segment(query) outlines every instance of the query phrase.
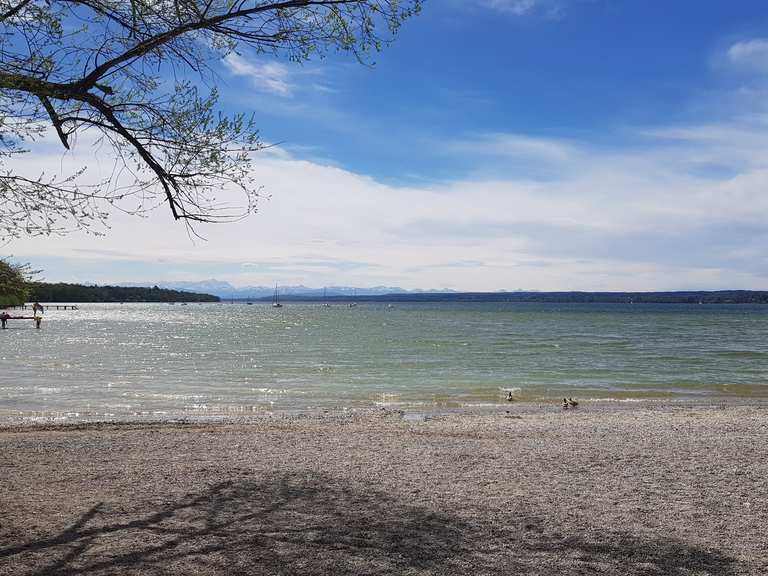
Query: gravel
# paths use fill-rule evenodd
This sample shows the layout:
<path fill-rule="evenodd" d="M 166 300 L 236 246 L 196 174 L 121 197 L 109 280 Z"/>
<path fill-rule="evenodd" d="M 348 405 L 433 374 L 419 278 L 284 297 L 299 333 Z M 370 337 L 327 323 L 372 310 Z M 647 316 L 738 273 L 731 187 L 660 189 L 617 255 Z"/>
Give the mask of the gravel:
<path fill-rule="evenodd" d="M 553 405 L 512 404 L 495 412 L 408 416 L 396 411 L 342 414 L 276 416 L 229 422 L 80 424 L 73 426 L 17 426 L 0 429 L 0 575 L 330 574 L 334 575 L 385 574 L 697 575 L 768 575 L 768 408 L 760 404 L 687 405 L 638 403 L 634 404 L 588 404 L 564 411 Z"/>

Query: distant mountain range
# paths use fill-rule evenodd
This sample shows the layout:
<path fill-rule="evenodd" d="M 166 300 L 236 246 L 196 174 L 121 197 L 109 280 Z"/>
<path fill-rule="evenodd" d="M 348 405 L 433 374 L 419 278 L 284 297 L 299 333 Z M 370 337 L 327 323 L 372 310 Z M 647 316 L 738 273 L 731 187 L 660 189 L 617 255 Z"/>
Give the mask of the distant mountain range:
<path fill-rule="evenodd" d="M 156 286 L 166 289 L 215 295 L 222 299 L 255 299 L 271 297 L 274 292 L 274 286 L 255 286 L 238 288 L 225 281 L 211 279 L 194 282 L 187 282 L 183 281 L 171 282 L 125 283 L 118 284 L 124 287 L 149 287 Z M 397 287 L 378 286 L 369 288 L 363 288 L 343 286 L 330 286 L 322 288 L 311 288 L 301 285 L 296 286 L 279 286 L 280 297 L 299 298 L 322 298 L 324 294 L 328 297 L 377 296 L 392 294 L 440 294 L 455 293 L 455 291 L 446 289 L 434 290 L 408 290 Z"/>
<path fill-rule="evenodd" d="M 768 291 L 729 290 L 721 291 L 624 292 L 541 292 L 537 291 L 459 292 L 452 290 L 407 290 L 397 287 L 380 286 L 369 288 L 361 288 L 342 286 L 329 286 L 325 288 L 312 288 L 301 286 L 279 286 L 280 298 L 284 301 L 317 301 L 342 302 L 346 301 L 373 302 L 527 302 L 560 303 L 607 303 L 630 304 L 658 303 L 681 304 L 768 304 Z M 120 286 L 135 288 L 148 288 L 156 286 L 163 289 L 200 294 L 209 294 L 224 300 L 270 300 L 274 294 L 274 286 L 261 286 L 237 288 L 227 282 L 216 280 L 208 280 L 197 282 L 166 282 L 121 284 Z"/>

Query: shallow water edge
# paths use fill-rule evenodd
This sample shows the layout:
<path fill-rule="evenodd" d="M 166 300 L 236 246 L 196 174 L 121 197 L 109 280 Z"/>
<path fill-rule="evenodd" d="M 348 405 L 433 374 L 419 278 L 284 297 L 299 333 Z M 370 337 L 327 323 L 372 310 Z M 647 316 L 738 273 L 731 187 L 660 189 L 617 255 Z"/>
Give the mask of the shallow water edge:
<path fill-rule="evenodd" d="M 132 428 L 138 427 L 174 427 L 245 426 L 268 422 L 282 422 L 286 423 L 312 420 L 320 423 L 373 422 L 382 418 L 400 420 L 404 423 L 414 424 L 449 418 L 470 418 L 501 417 L 515 419 L 529 417 L 551 417 L 578 418 L 582 414 L 586 417 L 603 414 L 611 414 L 633 416 L 644 413 L 690 413 L 738 410 L 768 412 L 768 399 L 724 398 L 705 398 L 700 400 L 682 399 L 643 399 L 580 401 L 577 408 L 564 411 L 560 403 L 548 402 L 515 402 L 504 405 L 451 408 L 432 407 L 426 410 L 378 408 L 335 408 L 282 410 L 244 415 L 220 414 L 192 414 L 182 411 L 159 418 L 153 414 L 123 415 L 119 417 L 86 417 L 74 419 L 51 416 L 0 417 L 0 432 L 27 430 L 60 430 L 64 431 Z"/>

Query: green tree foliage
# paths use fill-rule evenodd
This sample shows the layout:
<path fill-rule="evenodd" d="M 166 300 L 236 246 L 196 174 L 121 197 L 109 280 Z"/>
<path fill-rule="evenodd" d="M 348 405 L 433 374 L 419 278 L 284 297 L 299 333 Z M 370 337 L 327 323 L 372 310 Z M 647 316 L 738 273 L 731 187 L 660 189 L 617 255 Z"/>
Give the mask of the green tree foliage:
<path fill-rule="evenodd" d="M 57 283 L 53 284 L 49 283 L 36 282 L 31 284 L 31 295 L 35 300 L 48 303 L 55 302 L 194 302 L 218 302 L 220 298 L 211 295 L 164 289 L 155 286 L 151 288 L 137 287 L 102 286 L 88 286 L 75 284 Z"/>
<path fill-rule="evenodd" d="M 0 306 L 10 306 L 23 304 L 27 299 L 29 290 L 28 282 L 32 273 L 27 265 L 16 264 L 0 258 Z"/>
<path fill-rule="evenodd" d="M 199 86 L 215 85 L 215 71 L 224 57 L 240 49 L 299 62 L 334 51 L 345 52 L 364 62 L 391 40 L 403 21 L 420 10 L 419 0 L 0 0 L 0 237 L 45 234 L 76 228 L 99 231 L 105 222 L 110 205 L 139 213 L 165 202 L 174 218 L 189 222 L 231 221 L 254 211 L 259 189 L 248 166 L 251 154 L 262 146 L 252 118 L 243 115 L 225 116 L 216 111 L 217 90 L 201 93 Z M 117 161 L 111 176 L 96 184 L 82 185 L 82 173 L 22 175 L 13 170 L 12 159 L 25 151 L 25 142 L 39 137 L 51 130 L 68 150 L 77 134 L 89 132 L 114 151 Z M 225 186 L 241 190 L 245 199 L 242 203 L 223 203 L 215 196 Z"/>

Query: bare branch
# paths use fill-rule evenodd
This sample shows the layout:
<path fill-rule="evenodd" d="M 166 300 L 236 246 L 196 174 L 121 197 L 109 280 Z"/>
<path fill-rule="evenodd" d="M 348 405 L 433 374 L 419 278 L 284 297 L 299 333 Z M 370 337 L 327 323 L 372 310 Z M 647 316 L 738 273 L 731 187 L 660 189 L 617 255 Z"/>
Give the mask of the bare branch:
<path fill-rule="evenodd" d="M 3 22 L 11 18 L 19 13 L 27 5 L 32 1 L 30 0 L 24 0 L 11 7 L 5 12 L 0 15 L 0 22 Z"/>
<path fill-rule="evenodd" d="M 38 95 L 38 96 L 50 118 L 53 125 L 64 147 L 69 151 L 70 148 L 67 136 L 62 129 L 62 122 L 47 96 L 43 95 Z"/>
<path fill-rule="evenodd" d="M 134 197 L 138 205 L 130 211 L 139 212 L 163 202 L 169 205 L 173 218 L 189 222 L 216 222 L 236 220 L 254 211 L 260 192 L 251 169 L 251 154 L 263 148 L 253 118 L 218 113 L 216 88 L 208 95 L 200 95 L 196 86 L 185 79 L 169 87 L 168 78 L 189 78 L 189 70 L 206 82 L 224 57 L 244 46 L 258 55 L 265 54 L 300 61 L 335 50 L 349 53 L 361 61 L 388 42 L 404 19 L 418 12 L 422 0 L 60 0 L 0 2 L 0 236 L 66 231 L 66 220 L 78 228 L 92 229 L 107 218 L 104 206 L 120 209 L 126 198 Z M 78 132 L 96 132 L 101 146 L 111 148 L 117 163 L 111 177 L 93 186 L 78 185 L 82 170 L 67 176 L 22 177 L 9 168 L 11 161 L 24 151 L 23 143 L 41 136 L 47 127 L 54 129 L 65 150 L 71 147 Z M 245 202 L 240 207 L 216 200 L 223 188 L 240 191 Z"/>

